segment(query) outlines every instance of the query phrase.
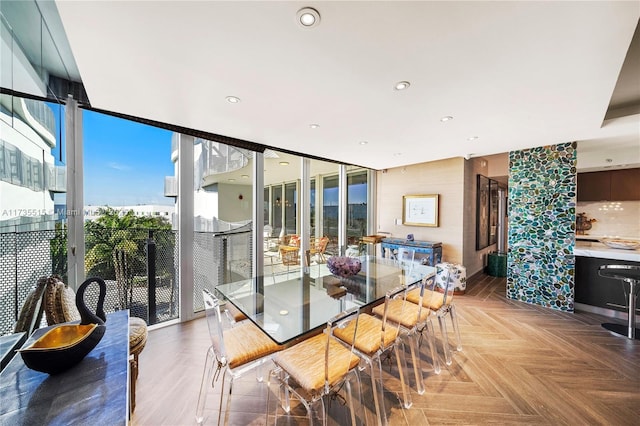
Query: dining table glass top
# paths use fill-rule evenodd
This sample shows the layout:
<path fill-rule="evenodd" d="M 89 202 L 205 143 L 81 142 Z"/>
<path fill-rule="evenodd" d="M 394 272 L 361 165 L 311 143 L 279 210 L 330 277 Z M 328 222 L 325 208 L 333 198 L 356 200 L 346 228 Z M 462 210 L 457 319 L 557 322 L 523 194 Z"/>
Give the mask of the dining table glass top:
<path fill-rule="evenodd" d="M 361 256 L 361 269 L 359 273 L 347 278 L 333 276 L 326 268 L 313 266 L 307 271 L 302 270 L 283 276 L 261 276 L 216 286 L 217 296 L 230 302 L 273 339 L 277 344 L 285 344 L 302 337 L 325 326 L 328 320 L 341 312 L 356 306 L 365 307 L 374 305 L 384 299 L 387 292 L 403 284 L 410 284 L 435 275 L 436 268 L 428 266 L 415 264 L 410 267 L 401 267 L 390 259 L 371 256 Z"/>

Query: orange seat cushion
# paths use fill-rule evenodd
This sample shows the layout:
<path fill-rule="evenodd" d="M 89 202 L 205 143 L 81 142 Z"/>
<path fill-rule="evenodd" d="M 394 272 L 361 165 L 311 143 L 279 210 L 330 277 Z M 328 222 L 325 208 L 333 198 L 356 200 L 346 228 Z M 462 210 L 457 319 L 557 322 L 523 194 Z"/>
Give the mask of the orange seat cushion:
<path fill-rule="evenodd" d="M 382 320 L 376 317 L 364 313 L 359 315 L 355 342 L 354 347 L 361 353 L 371 356 L 380 349 L 382 338 Z M 347 344 L 351 345 L 353 341 L 355 322 L 351 320 L 345 328 L 335 328 L 333 334 Z M 398 328 L 388 324 L 384 334 L 384 349 L 390 346 L 395 340 L 398 334 Z"/>
<path fill-rule="evenodd" d="M 328 337 L 329 339 L 328 380 L 330 385 L 336 384 L 349 371 L 359 365 L 359 358 L 335 339 L 321 333 L 276 354 L 273 360 L 281 367 L 300 385 L 309 392 L 317 392 L 323 388 L 325 380 L 325 356 Z"/>
<path fill-rule="evenodd" d="M 267 335 L 251 322 L 244 322 L 230 329 L 224 331 L 224 343 L 229 365 L 232 369 L 263 357 L 271 354 L 281 349 L 281 347 L 271 340 Z"/>
<path fill-rule="evenodd" d="M 416 304 L 410 302 L 406 302 L 402 299 L 393 299 L 388 302 L 387 319 L 393 322 L 398 323 L 407 328 L 412 328 L 417 324 L 426 321 L 430 311 L 426 309 L 422 309 L 420 313 L 420 318 L 418 318 L 418 311 L 420 307 Z M 381 304 L 373 309 L 373 313 L 382 318 L 384 314 L 384 310 L 385 304 Z"/>
<path fill-rule="evenodd" d="M 422 305 L 425 307 L 435 311 L 441 308 L 443 304 L 444 293 L 436 292 L 429 290 L 424 290 Z M 414 289 L 407 294 L 407 300 L 418 305 L 419 301 L 419 289 Z"/>

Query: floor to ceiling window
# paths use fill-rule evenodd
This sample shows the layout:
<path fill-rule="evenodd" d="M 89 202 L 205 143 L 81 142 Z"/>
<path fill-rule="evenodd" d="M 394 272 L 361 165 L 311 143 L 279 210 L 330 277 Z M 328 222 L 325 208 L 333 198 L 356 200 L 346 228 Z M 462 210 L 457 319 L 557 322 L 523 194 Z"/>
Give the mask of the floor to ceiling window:
<path fill-rule="evenodd" d="M 347 212 L 347 241 L 349 245 L 357 244 L 359 239 L 363 236 L 367 235 L 368 215 L 368 207 L 367 203 L 368 197 L 368 171 L 362 170 L 350 171 L 347 174 L 347 203 L 348 207 Z"/>
<path fill-rule="evenodd" d="M 272 220 L 270 224 L 273 230 L 273 236 L 282 236 L 286 234 L 286 230 L 283 226 L 283 194 L 282 185 L 272 185 L 271 188 L 271 220 Z"/>
<path fill-rule="evenodd" d="M 175 248 L 175 229 L 171 230 L 174 213 L 174 198 L 164 195 L 164 178 L 174 170 L 171 160 L 171 131 L 84 109 L 82 116 L 83 173 L 85 236 L 85 276 L 100 276 L 106 281 L 109 289 L 105 303 L 105 309 L 130 309 L 131 315 L 139 317 L 152 324 L 178 318 L 178 279 L 174 260 Z M 97 289 L 88 289 L 87 297 L 97 298 Z M 149 267 L 154 269 L 149 277 Z"/>
<path fill-rule="evenodd" d="M 297 220 L 297 182 L 289 182 L 284 185 L 284 206 L 285 228 L 285 234 L 294 234 L 298 233 Z"/>

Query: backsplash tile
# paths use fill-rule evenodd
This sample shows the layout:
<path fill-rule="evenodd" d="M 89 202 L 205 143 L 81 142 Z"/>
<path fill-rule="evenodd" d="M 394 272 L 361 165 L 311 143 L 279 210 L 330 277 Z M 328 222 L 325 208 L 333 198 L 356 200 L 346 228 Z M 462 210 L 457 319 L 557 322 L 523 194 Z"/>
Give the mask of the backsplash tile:
<path fill-rule="evenodd" d="M 575 242 L 576 188 L 576 144 L 574 142 L 509 152 L 509 180 L 507 297 L 517 300 L 559 310 L 572 312 L 574 308 L 574 292 L 575 260 L 573 253 Z"/>
<path fill-rule="evenodd" d="M 640 201 L 623 201 L 617 202 L 602 201 L 598 202 L 577 202 L 576 213 L 580 213 L 584 212 L 588 218 L 597 220 L 592 223 L 592 228 L 585 233 L 589 235 L 640 238 Z"/>

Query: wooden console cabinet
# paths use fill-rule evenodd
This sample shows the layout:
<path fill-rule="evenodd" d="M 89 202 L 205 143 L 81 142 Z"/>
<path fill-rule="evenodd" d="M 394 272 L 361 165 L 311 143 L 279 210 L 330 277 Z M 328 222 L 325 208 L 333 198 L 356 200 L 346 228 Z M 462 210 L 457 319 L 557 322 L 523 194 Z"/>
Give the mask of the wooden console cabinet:
<path fill-rule="evenodd" d="M 396 255 L 398 248 L 403 247 L 409 248 L 415 250 L 415 254 L 414 261 L 418 263 L 430 266 L 434 266 L 442 261 L 442 242 L 418 241 L 419 240 L 409 241 L 404 239 L 390 238 L 384 238 L 381 243 L 382 253 L 382 257 L 388 257 L 388 249 Z"/>

